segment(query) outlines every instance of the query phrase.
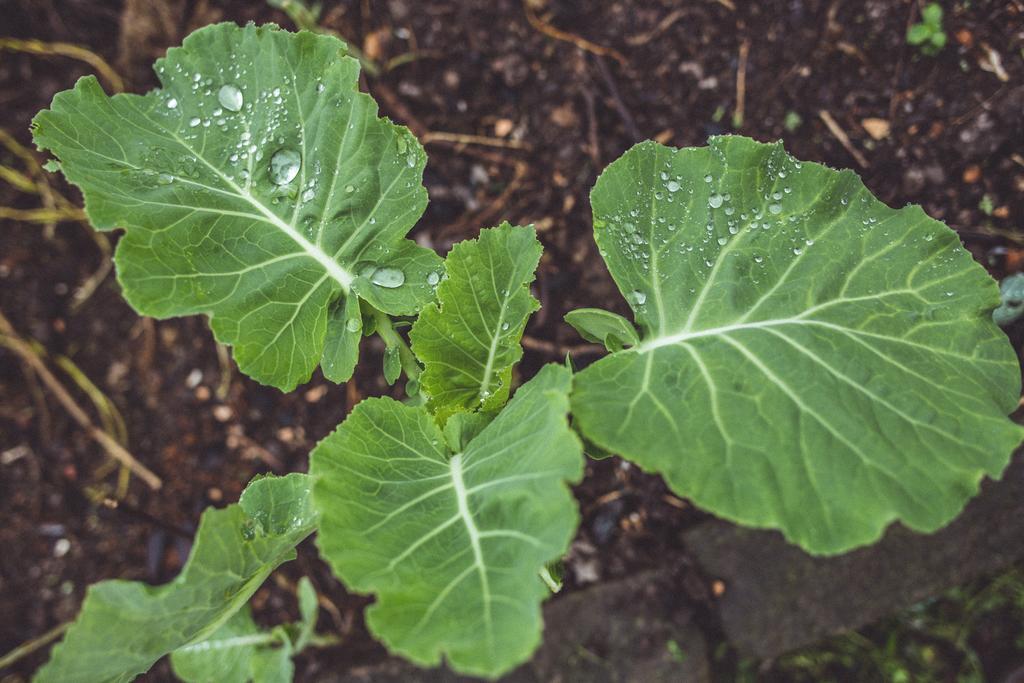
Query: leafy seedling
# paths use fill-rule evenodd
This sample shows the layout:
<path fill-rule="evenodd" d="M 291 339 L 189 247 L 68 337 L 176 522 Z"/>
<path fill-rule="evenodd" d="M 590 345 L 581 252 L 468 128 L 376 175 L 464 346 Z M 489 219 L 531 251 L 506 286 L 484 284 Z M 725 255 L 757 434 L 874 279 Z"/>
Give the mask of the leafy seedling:
<path fill-rule="evenodd" d="M 941 5 L 935 2 L 930 2 L 923 8 L 921 15 L 921 22 L 912 25 L 908 28 L 906 39 L 909 44 L 917 47 L 922 54 L 929 56 L 935 56 L 944 48 L 947 42 L 947 36 L 942 27 L 943 11 Z"/>
<path fill-rule="evenodd" d="M 523 332 L 538 303 L 528 292 L 543 250 L 532 228 L 503 224 L 453 248 L 446 260 L 405 237 L 426 206 L 423 147 L 404 129 L 378 117 L 375 102 L 356 90 L 358 66 L 335 37 L 220 24 L 198 30 L 156 64 L 163 87 L 146 95 L 105 95 L 94 78 L 82 79 L 33 120 L 35 139 L 84 195 L 89 218 L 98 229 L 124 228 L 115 259 L 125 297 L 142 313 L 161 317 L 206 313 L 218 339 L 231 344 L 242 372 L 288 391 L 320 367 L 328 380 L 343 381 L 353 375 L 361 337 L 376 333 L 385 342 L 383 377 L 392 384 L 405 372 L 407 400 L 367 398 L 311 453 L 311 474 L 255 480 L 237 505 L 204 513 L 192 555 L 178 579 L 158 588 L 119 580 L 91 587 L 80 615 L 37 676 L 38 681 L 127 681 L 170 653 L 173 670 L 187 680 L 288 680 L 293 655 L 314 643 L 315 596 L 301 588 L 302 622 L 260 631 L 245 605 L 259 586 L 317 528 L 320 554 L 351 591 L 375 595 L 366 625 L 390 650 L 424 666 L 444 662 L 456 672 L 496 678 L 528 659 L 542 639 L 541 603 L 559 584 L 557 568 L 580 520 L 569 486 L 583 477 L 583 443 L 594 458 L 617 454 L 664 476 L 673 490 L 715 514 L 750 526 L 774 528 L 811 553 L 834 554 L 874 541 L 893 520 L 929 532 L 952 520 L 986 475 L 998 477 L 1023 434 L 1008 418 L 1020 391 L 1017 358 L 992 318 L 997 288 L 949 229 L 914 207 L 892 210 L 875 199 L 854 174 L 794 160 L 782 148 L 741 137 L 712 137 L 709 147 L 674 150 L 649 141 L 632 148 L 601 175 L 592 194 L 595 239 L 634 320 L 595 308 L 566 316 L 585 339 L 604 345 L 611 353 L 575 374 L 571 363 L 547 366 L 512 392 Z"/>

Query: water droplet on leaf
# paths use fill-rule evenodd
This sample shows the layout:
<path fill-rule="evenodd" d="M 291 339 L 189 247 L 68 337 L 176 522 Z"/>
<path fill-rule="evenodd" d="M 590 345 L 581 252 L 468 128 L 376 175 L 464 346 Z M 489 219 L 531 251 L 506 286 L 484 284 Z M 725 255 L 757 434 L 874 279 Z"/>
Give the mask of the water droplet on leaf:
<path fill-rule="evenodd" d="M 399 287 L 405 282 L 405 277 L 404 272 L 396 268 L 384 267 L 375 269 L 370 277 L 370 281 L 374 284 L 378 286 L 391 289 Z"/>
<path fill-rule="evenodd" d="M 292 181 L 298 174 L 301 164 L 301 158 L 298 153 L 293 150 L 287 149 L 281 149 L 274 154 L 270 161 L 270 167 L 269 171 L 271 180 L 278 185 L 285 185 Z"/>
<path fill-rule="evenodd" d="M 232 84 L 228 84 L 221 87 L 218 93 L 218 100 L 223 107 L 229 111 L 236 112 L 242 108 L 243 100 L 243 95 L 239 88 Z"/>

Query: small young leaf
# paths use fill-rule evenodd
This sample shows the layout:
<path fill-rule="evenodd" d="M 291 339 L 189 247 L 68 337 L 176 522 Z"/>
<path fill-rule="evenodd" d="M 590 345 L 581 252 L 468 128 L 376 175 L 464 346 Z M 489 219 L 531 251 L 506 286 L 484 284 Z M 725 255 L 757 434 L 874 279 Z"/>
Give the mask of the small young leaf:
<path fill-rule="evenodd" d="M 938 2 L 931 2 L 926 5 L 922 11 L 922 21 L 936 28 L 941 28 L 941 26 L 943 15 L 943 8 Z"/>
<path fill-rule="evenodd" d="M 907 32 L 907 42 L 912 45 L 920 45 L 929 40 L 933 32 L 932 27 L 923 23 L 911 25 Z"/>
<path fill-rule="evenodd" d="M 149 669 L 160 658 L 184 646 L 206 640 L 242 608 L 273 570 L 295 555 L 294 547 L 314 530 L 317 520 L 310 501 L 308 476 L 294 473 L 285 477 L 265 477 L 252 481 L 237 504 L 221 509 L 208 509 L 202 516 L 191 555 L 178 578 L 157 588 L 139 582 L 112 580 L 90 586 L 80 613 L 60 644 L 53 648 L 50 661 L 38 671 L 35 681 L 90 683 L 114 680 L 127 681 Z"/>
<path fill-rule="evenodd" d="M 422 389 L 429 395 L 431 407 L 442 417 L 460 410 L 493 410 L 504 404 L 508 396 L 512 368 L 522 355 L 520 340 L 529 315 L 540 307 L 527 287 L 533 280 L 542 250 L 532 227 L 514 227 L 506 223 L 496 228 L 481 230 L 479 239 L 456 243 L 445 261 L 446 278 L 437 287 L 438 303 L 425 306 L 409 334 L 413 350 L 426 367 L 420 379 Z"/>
<path fill-rule="evenodd" d="M 362 297 L 387 314 L 412 314 L 434 296 L 426 275 L 440 267 L 440 258 L 403 238 L 426 207 L 427 196 L 421 181 L 426 154 L 407 130 L 378 117 L 376 103 L 357 89 L 358 65 L 337 38 L 305 32 L 289 33 L 272 26 L 217 24 L 196 31 L 155 64 L 162 87 L 143 96 L 120 94 L 108 98 L 94 77 L 85 77 L 33 120 L 35 144 L 57 156 L 67 179 L 81 188 L 90 220 L 98 230 L 125 229 L 115 257 L 125 298 L 141 313 L 161 318 L 206 313 L 217 338 L 233 346 L 239 369 L 259 381 L 288 391 L 307 379 L 321 361 L 330 379 L 341 382 L 350 376 L 357 351 L 348 335 L 342 340 L 328 338 L 355 307 L 330 305 L 340 298 Z"/>
<path fill-rule="evenodd" d="M 400 348 L 396 346 L 387 346 L 385 350 L 383 358 L 383 374 L 385 379 L 389 386 L 394 384 L 401 373 L 402 368 L 400 354 Z"/>
<path fill-rule="evenodd" d="M 443 654 L 455 671 L 494 678 L 529 657 L 541 638 L 540 604 L 548 592 L 537 573 L 566 550 L 579 518 L 567 484 L 582 477 L 581 446 L 566 421 L 571 375 L 565 368 L 551 364 L 519 389 L 509 404 L 460 451 L 452 453 L 433 417 L 422 407 L 410 407 L 385 397 L 360 402 L 339 429 L 320 443 L 311 456 L 315 502 L 324 515 L 318 540 L 321 553 L 351 590 L 377 593 L 377 601 L 366 612 L 368 626 L 390 649 L 422 665 L 437 665 Z"/>
<path fill-rule="evenodd" d="M 339 383 L 347 381 L 352 375 L 359 356 L 359 345 L 364 330 L 358 297 L 349 296 L 332 304 L 328 316 L 325 344 L 320 363 L 324 375 L 328 380 Z"/>
<path fill-rule="evenodd" d="M 627 346 L 634 346 L 640 342 L 635 329 L 631 323 L 620 315 L 602 309 L 586 308 L 572 311 L 564 316 L 565 321 L 577 330 L 581 337 L 591 342 L 604 344 L 609 351 L 618 351 Z"/>
<path fill-rule="evenodd" d="M 298 624 L 299 628 L 294 643 L 294 650 L 297 654 L 302 651 L 310 641 L 314 634 L 319 614 L 318 598 L 311 581 L 306 577 L 302 577 L 298 583 L 298 598 L 301 620 Z"/>
<path fill-rule="evenodd" d="M 894 519 L 925 533 L 950 522 L 986 475 L 999 477 L 1023 431 L 1005 416 L 1017 406 L 1021 380 L 1016 355 L 991 317 L 999 299 L 993 281 L 961 246 L 955 233 L 914 206 L 894 211 L 874 198 L 854 174 L 792 159 L 779 144 L 764 145 L 742 137 L 718 137 L 708 147 L 677 150 L 642 142 L 605 170 L 591 194 L 596 240 L 643 333 L 640 345 L 596 362 L 575 376 L 573 414 L 586 439 L 664 475 L 673 490 L 714 513 L 750 526 L 778 528 L 791 540 L 814 553 L 837 553 L 874 541 Z"/>

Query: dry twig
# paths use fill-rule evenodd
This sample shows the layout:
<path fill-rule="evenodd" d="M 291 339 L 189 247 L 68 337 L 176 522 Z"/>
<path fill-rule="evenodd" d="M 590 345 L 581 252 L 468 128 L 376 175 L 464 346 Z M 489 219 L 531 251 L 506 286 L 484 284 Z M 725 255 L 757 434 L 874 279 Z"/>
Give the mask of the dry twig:
<path fill-rule="evenodd" d="M 93 52 L 83 47 L 63 42 L 46 42 L 32 39 L 24 40 L 13 38 L 0 38 L 0 49 L 47 56 L 58 55 L 72 58 L 86 63 L 94 68 L 108 83 L 113 91 L 120 93 L 124 91 L 124 82 L 117 72 L 101 57 Z"/>
<path fill-rule="evenodd" d="M 867 160 L 863 155 L 852 143 L 847 135 L 827 110 L 818 110 L 819 117 L 825 124 L 832 134 L 853 157 L 862 168 L 868 168 L 869 164 Z"/>
<path fill-rule="evenodd" d="M 31 367 L 78 425 L 112 457 L 127 467 L 154 490 L 161 488 L 162 482 L 160 478 L 136 459 L 114 438 L 108 433 L 95 425 L 84 410 L 78 405 L 68 391 L 50 371 L 40 356 L 33 349 L 31 345 L 19 336 L 4 316 L 0 312 L 0 344 L 18 355 L 27 365 Z"/>
<path fill-rule="evenodd" d="M 468 134 L 464 134 L 434 131 L 429 131 L 421 137 L 422 144 L 441 143 L 476 145 L 505 148 L 529 150 L 531 146 L 523 141 L 511 139 L 506 139 Z"/>
<path fill-rule="evenodd" d="M 736 107 L 733 116 L 733 127 L 737 129 L 741 128 L 743 124 L 745 112 L 745 92 L 746 74 L 750 43 L 749 39 L 744 39 L 739 46 L 736 85 Z"/>
<path fill-rule="evenodd" d="M 570 43 L 582 50 L 600 56 L 608 56 L 614 59 L 623 66 L 628 66 L 628 60 L 617 50 L 599 45 L 585 39 L 575 34 L 555 28 L 538 17 L 529 0 L 524 0 L 523 4 L 527 19 L 531 26 L 536 30 L 556 40 Z"/>

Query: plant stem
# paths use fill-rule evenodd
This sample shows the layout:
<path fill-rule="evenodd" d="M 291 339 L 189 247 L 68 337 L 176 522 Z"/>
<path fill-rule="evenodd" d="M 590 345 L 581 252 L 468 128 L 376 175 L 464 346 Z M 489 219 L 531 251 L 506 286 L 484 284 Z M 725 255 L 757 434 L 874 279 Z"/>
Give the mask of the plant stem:
<path fill-rule="evenodd" d="M 48 644 L 59 637 L 65 632 L 72 622 L 70 621 L 61 624 L 40 636 L 22 644 L 16 647 L 0 658 L 0 670 L 8 667 L 42 647 Z"/>
<path fill-rule="evenodd" d="M 562 587 L 562 583 L 556 580 L 552 575 L 547 566 L 544 566 L 539 572 L 539 576 L 551 591 L 553 593 L 558 593 Z"/>
<path fill-rule="evenodd" d="M 397 347 L 399 351 L 399 356 L 402 367 L 409 380 L 418 380 L 422 372 L 422 368 L 402 335 L 395 329 L 394 322 L 388 315 L 372 306 L 368 306 L 375 322 L 376 331 L 385 342 L 388 347 Z"/>

